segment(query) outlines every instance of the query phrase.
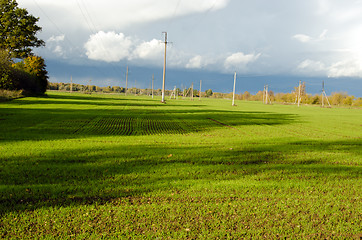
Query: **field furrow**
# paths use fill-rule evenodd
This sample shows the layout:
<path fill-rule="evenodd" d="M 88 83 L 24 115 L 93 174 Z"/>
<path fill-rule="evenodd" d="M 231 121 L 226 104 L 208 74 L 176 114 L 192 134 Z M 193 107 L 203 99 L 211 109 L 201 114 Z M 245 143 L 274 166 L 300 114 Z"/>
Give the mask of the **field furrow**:
<path fill-rule="evenodd" d="M 260 103 L 239 101 L 235 107 L 228 100 L 207 98 L 200 101 L 170 100 L 164 105 L 156 98 L 113 95 L 88 95 L 51 92 L 48 97 L 30 97 L 0 103 L 0 239 L 240 239 L 360 239 L 362 220 L 362 146 L 361 109 L 321 109 L 307 106 L 265 105 Z"/>

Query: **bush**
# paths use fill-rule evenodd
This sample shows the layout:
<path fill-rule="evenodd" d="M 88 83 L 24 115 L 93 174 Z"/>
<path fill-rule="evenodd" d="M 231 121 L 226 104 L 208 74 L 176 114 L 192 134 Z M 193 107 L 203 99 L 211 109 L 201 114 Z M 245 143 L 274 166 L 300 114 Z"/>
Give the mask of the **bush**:
<path fill-rule="evenodd" d="M 33 93 L 45 93 L 48 85 L 48 75 L 47 77 L 48 72 L 45 70 L 46 66 L 43 58 L 36 56 L 31 56 L 26 58 L 22 61 L 12 65 L 14 69 L 13 74 L 13 78 L 17 84 L 17 89 L 23 89 L 29 91 Z"/>
<path fill-rule="evenodd" d="M 352 106 L 361 107 L 362 107 L 362 98 L 361 97 L 357 99 L 353 102 Z"/>
<path fill-rule="evenodd" d="M 45 68 L 46 66 L 43 58 L 36 56 L 30 56 L 26 58 L 22 61 L 14 64 L 12 60 L 8 51 L 4 50 L 0 50 L 0 89 L 11 90 L 24 90 L 27 92 L 38 94 L 42 94 L 46 91 L 48 84 L 48 73 Z"/>
<path fill-rule="evenodd" d="M 5 101 L 17 98 L 23 97 L 23 91 L 21 90 L 8 90 L 0 89 L 0 102 L 3 101 Z"/>

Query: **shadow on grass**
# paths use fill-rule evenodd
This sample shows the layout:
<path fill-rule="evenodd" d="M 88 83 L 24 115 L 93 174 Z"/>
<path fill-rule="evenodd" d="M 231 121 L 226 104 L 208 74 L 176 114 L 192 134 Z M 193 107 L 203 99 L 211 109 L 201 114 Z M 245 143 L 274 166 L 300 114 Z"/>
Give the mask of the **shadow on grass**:
<path fill-rule="evenodd" d="M 115 146 L 104 145 L 98 148 L 90 147 L 74 150 L 51 150 L 30 156 L 25 154 L 1 160 L 0 179 L 0 209 L 1 215 L 10 212 L 32 210 L 45 207 L 60 207 L 91 204 L 104 204 L 115 199 L 124 198 L 131 198 L 154 192 L 178 190 L 185 191 L 192 185 L 229 180 L 237 180 L 252 176 L 259 177 L 266 183 L 272 180 L 278 182 L 282 179 L 288 181 L 309 180 L 310 175 L 317 181 L 328 181 L 328 176 L 354 179 L 360 177 L 361 169 L 357 166 L 346 166 L 335 164 L 330 164 L 323 152 L 329 149 L 334 149 L 343 146 L 348 146 L 350 154 L 360 155 L 361 142 L 357 140 L 347 140 L 345 141 L 325 141 L 282 143 L 271 145 L 257 145 L 237 150 L 229 150 L 215 149 L 211 151 L 210 147 L 202 147 L 198 146 L 190 147 L 160 145 L 152 146 L 143 145 Z M 323 154 L 321 159 L 316 159 L 313 154 L 309 157 L 305 156 L 302 160 L 294 159 L 293 155 L 297 151 Z"/>
<path fill-rule="evenodd" d="M 70 104 L 72 105 L 89 106 L 118 107 L 124 106 L 135 107 L 164 107 L 169 105 L 163 104 L 158 100 L 154 99 L 141 98 L 122 96 L 112 95 L 108 97 L 102 97 L 105 95 L 92 95 L 88 96 L 80 95 L 48 95 L 48 96 L 36 98 L 24 98 L 19 101 L 12 102 L 17 105 L 24 106 L 36 104 L 47 105 L 65 105 Z M 180 107 L 190 107 L 190 105 L 176 104 L 173 101 L 170 105 Z M 200 107 L 205 106 L 198 104 L 193 104 L 192 107 Z"/>
<path fill-rule="evenodd" d="M 208 131 L 216 128 L 227 127 L 234 127 L 250 125 L 273 125 L 288 124 L 298 121 L 297 115 L 262 112 L 242 111 L 212 110 L 198 109 L 193 106 L 183 111 L 177 107 L 173 107 L 163 110 L 162 108 L 148 109 L 137 109 L 133 108 L 125 110 L 102 108 L 69 109 L 61 108 L 48 109 L 46 108 L 24 108 L 8 107 L 0 111 L 0 127 L 4 129 L 3 134 L 0 138 L 0 141 L 13 141 L 47 139 L 51 140 L 60 139 L 72 139 L 81 136 L 104 136 L 115 135 L 122 136 L 172 134 L 187 134 L 197 132 Z"/>

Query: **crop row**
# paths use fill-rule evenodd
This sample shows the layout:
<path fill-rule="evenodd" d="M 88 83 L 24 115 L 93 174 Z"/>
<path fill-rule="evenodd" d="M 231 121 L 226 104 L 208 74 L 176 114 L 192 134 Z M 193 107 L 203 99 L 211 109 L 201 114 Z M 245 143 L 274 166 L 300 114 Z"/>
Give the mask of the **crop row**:
<path fill-rule="evenodd" d="M 179 122 L 173 119 L 162 119 L 140 118 L 124 117 L 116 118 L 108 117 L 106 118 L 99 118 L 89 122 L 89 123 L 77 131 L 75 133 L 84 134 L 109 135 L 121 135 L 125 136 L 134 135 L 146 135 L 169 134 L 184 134 L 188 132 Z"/>
<path fill-rule="evenodd" d="M 31 130 L 38 131 L 36 132 L 43 131 L 44 131 L 48 133 L 57 134 L 73 134 L 83 129 L 83 127 L 88 125 L 92 120 L 93 119 L 76 119 L 59 121 L 55 121 L 53 119 L 46 121 L 38 123 L 37 123 L 29 128 Z"/>
<path fill-rule="evenodd" d="M 130 116 L 126 116 L 122 117 L 106 117 L 90 119 L 77 119 L 67 120 L 60 122 L 45 123 L 47 129 L 62 133 L 105 135 L 119 135 L 123 136 L 138 135 L 149 135 L 172 134 L 186 134 L 192 132 L 206 131 L 207 130 L 216 127 L 223 127 L 221 125 L 211 119 L 176 119 L 168 118 L 164 119 L 160 118 L 154 118 L 147 116 L 132 117 Z"/>

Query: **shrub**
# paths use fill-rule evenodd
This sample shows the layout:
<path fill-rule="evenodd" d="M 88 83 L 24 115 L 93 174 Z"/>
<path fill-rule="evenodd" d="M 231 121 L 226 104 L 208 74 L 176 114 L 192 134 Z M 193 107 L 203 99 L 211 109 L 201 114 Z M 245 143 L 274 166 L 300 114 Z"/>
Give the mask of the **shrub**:
<path fill-rule="evenodd" d="M 352 106 L 361 107 L 362 107 L 362 98 L 360 98 L 362 97 L 358 98 L 353 102 Z"/>
<path fill-rule="evenodd" d="M 23 91 L 21 90 L 10 90 L 0 89 L 0 102 L 22 97 L 23 95 Z"/>
<path fill-rule="evenodd" d="M 30 91 L 34 93 L 45 93 L 48 85 L 48 75 L 47 77 L 48 72 L 45 70 L 46 66 L 43 58 L 36 56 L 31 56 L 26 58 L 22 61 L 12 65 L 14 69 L 13 77 L 17 82 L 17 89 L 22 89 Z"/>

